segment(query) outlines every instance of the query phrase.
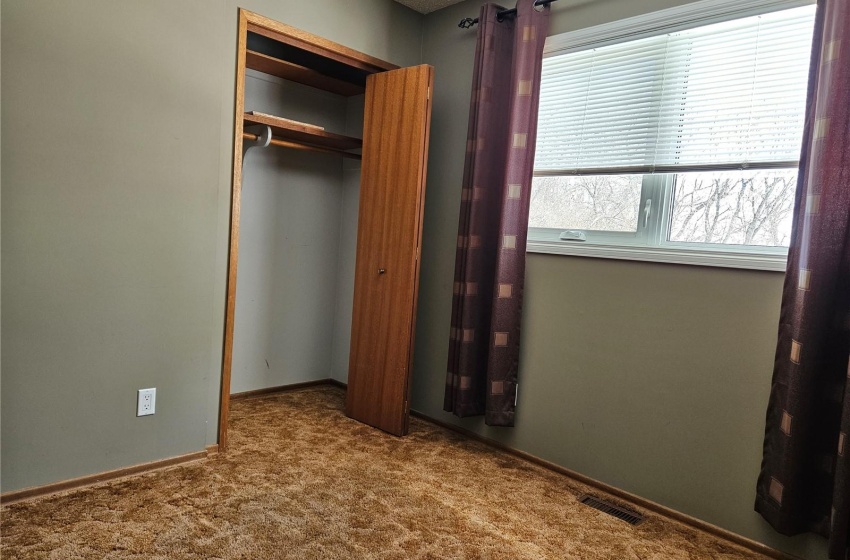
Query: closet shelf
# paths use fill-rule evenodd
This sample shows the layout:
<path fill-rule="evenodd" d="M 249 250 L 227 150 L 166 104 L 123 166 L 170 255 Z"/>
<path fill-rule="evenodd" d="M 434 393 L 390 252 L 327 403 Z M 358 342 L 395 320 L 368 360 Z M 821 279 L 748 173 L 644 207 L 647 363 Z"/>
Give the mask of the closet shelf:
<path fill-rule="evenodd" d="M 279 119 L 270 116 L 256 115 L 245 113 L 243 117 L 243 123 L 245 127 L 253 125 L 266 125 L 270 127 L 274 137 L 298 143 L 337 150 L 353 150 L 362 148 L 362 139 L 341 135 L 296 124 L 284 119 Z"/>
<path fill-rule="evenodd" d="M 246 50 L 246 67 L 260 72 L 347 97 L 365 93 L 365 87 L 329 76 L 308 68 L 251 50 Z"/>

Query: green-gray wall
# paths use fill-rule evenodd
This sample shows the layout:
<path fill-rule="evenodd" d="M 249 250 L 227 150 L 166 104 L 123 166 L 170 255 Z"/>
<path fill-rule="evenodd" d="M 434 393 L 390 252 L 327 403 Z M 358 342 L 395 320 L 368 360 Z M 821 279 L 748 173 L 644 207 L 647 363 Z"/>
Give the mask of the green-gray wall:
<path fill-rule="evenodd" d="M 470 0 L 427 16 L 423 44 L 423 62 L 435 65 L 435 89 L 428 176 L 412 408 L 441 420 L 454 423 L 589 476 L 767 544 L 811 558 L 827 557 L 821 538 L 786 539 L 776 534 L 753 512 L 754 488 L 759 466 L 783 275 L 778 273 L 530 254 L 527 262 L 517 422 L 514 429 L 487 428 L 480 419 L 460 420 L 441 410 L 447 359 L 454 261 L 475 33 L 456 28 L 461 17 L 476 17 L 481 1 Z M 683 0 L 561 0 L 552 7 L 551 35 L 687 3 Z"/>
<path fill-rule="evenodd" d="M 3 312 L 2 490 L 40 484 L 202 449 L 206 438 L 205 396 L 213 376 L 209 356 L 213 318 L 213 298 L 222 71 L 217 60 L 224 8 L 206 9 L 206 2 L 54 2 L 37 0 L 2 4 L 2 125 L 3 194 L 2 223 Z M 157 416 L 135 419 L 135 389 L 158 387 Z"/>
<path fill-rule="evenodd" d="M 216 441 L 225 287 L 231 172 L 237 5 L 403 66 L 419 63 L 423 16 L 389 0 L 323 0 L 307 3 L 294 0 L 171 0 L 57 2 L 50 0 L 2 0 L 2 268 L 5 272 L 2 284 L 2 491 L 8 491 L 196 451 Z M 135 418 L 136 389 L 158 387 L 157 415 Z"/>

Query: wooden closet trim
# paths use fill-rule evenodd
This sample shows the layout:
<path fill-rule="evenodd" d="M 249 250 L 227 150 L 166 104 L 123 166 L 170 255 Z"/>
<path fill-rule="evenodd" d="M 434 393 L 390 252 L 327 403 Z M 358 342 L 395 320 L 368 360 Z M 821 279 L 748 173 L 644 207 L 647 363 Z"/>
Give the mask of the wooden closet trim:
<path fill-rule="evenodd" d="M 237 277 L 239 240 L 240 207 L 242 180 L 244 102 L 247 46 L 247 36 L 249 31 L 370 73 L 375 73 L 400 68 L 393 64 L 354 50 L 334 42 L 265 17 L 245 9 L 239 9 L 238 22 L 235 113 L 234 118 L 233 165 L 228 263 L 227 275 L 225 320 L 218 434 L 218 450 L 223 453 L 228 445 L 227 428 L 229 414 Z"/>
<path fill-rule="evenodd" d="M 324 38 L 270 19 L 250 11 L 240 9 L 240 16 L 244 13 L 247 20 L 247 30 L 269 38 L 368 72 L 373 73 L 400 68 L 390 63 L 354 50 Z"/>

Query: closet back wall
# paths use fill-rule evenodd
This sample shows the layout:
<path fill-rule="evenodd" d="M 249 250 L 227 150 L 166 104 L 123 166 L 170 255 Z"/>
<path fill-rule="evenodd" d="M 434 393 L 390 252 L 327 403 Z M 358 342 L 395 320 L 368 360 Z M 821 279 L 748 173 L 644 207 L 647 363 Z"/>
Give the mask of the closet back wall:
<path fill-rule="evenodd" d="M 328 378 L 332 365 L 330 349 L 335 326 L 341 214 L 343 195 L 343 157 L 270 146 L 250 148 L 244 161 L 240 229 L 240 240 L 231 393 Z M 245 88 L 245 108 L 322 126 L 330 132 L 345 133 L 347 100 L 340 96 L 248 70 Z"/>
<path fill-rule="evenodd" d="M 358 222 L 359 216 L 359 197 L 361 166 L 361 161 L 350 158 L 342 158 L 343 178 L 340 224 L 339 256 L 337 278 L 337 289 L 332 362 L 330 377 L 347 384 L 349 363 L 352 322 Z M 345 135 L 361 138 L 363 134 L 365 96 L 359 95 L 348 98 L 346 104 L 346 124 Z"/>
<path fill-rule="evenodd" d="M 420 63 L 423 17 L 391 0 L 180 0 L 56 2 L 52 0 L 2 0 L 2 8 L 2 248 L 2 456 L 0 488 L 5 492 L 197 451 L 217 441 L 233 143 L 237 18 L 240 6 L 402 66 Z M 158 387 L 157 415 L 135 418 L 136 389 Z"/>

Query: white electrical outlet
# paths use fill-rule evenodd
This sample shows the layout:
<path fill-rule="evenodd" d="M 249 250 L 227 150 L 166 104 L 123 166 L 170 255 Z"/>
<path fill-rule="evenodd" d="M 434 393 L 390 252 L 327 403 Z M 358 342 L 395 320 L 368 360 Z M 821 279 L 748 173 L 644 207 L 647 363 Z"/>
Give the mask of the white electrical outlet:
<path fill-rule="evenodd" d="M 155 414 L 156 394 L 156 388 L 150 388 L 138 390 L 137 409 L 137 416 L 151 415 Z"/>

